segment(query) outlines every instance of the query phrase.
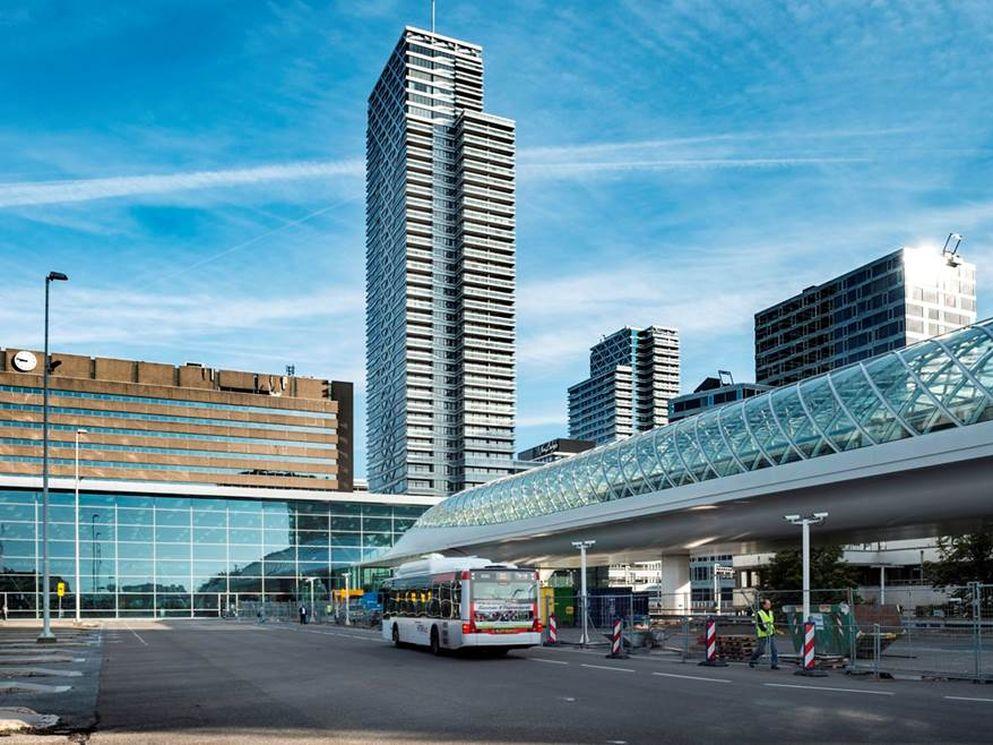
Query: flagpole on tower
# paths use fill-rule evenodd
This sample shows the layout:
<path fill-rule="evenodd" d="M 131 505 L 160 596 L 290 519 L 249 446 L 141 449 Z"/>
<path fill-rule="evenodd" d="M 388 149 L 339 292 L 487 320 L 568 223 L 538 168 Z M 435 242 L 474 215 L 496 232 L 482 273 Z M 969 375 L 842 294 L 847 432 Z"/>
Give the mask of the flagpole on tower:
<path fill-rule="evenodd" d="M 435 7 L 436 3 L 435 0 L 431 0 L 431 32 L 434 33 L 435 31 Z"/>

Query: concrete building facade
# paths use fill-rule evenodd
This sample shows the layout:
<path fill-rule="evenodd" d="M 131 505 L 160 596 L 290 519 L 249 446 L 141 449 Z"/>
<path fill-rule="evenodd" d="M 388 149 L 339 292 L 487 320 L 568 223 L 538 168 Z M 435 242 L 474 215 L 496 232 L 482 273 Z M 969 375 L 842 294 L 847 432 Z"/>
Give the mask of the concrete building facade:
<path fill-rule="evenodd" d="M 690 393 L 674 397 L 669 402 L 669 421 L 674 422 L 712 408 L 748 398 L 768 390 L 770 386 L 753 383 L 735 383 L 727 371 L 718 371 L 718 377 L 707 377 Z"/>
<path fill-rule="evenodd" d="M 755 358 L 757 383 L 773 386 L 785 385 L 956 329 L 977 321 L 975 267 L 956 254 L 918 249 L 902 248 L 822 284 L 806 288 L 802 293 L 755 314 Z"/>
<path fill-rule="evenodd" d="M 520 452 L 517 457 L 519 461 L 539 465 L 559 461 L 595 447 L 595 443 L 591 441 L 563 438 L 556 438 Z"/>
<path fill-rule="evenodd" d="M 646 431 L 668 423 L 668 400 L 679 393 L 679 339 L 677 330 L 658 326 L 651 326 L 643 329 L 626 327 L 604 338 L 590 349 L 590 377 L 568 389 L 570 437 L 602 444 L 625 438 L 637 432 Z"/>
<path fill-rule="evenodd" d="M 352 491 L 352 383 L 310 378 L 214 369 L 191 363 L 179 366 L 149 362 L 54 353 L 50 379 L 49 474 L 69 477 L 75 472 L 77 439 L 79 473 L 83 478 L 315 490 Z M 38 476 L 42 469 L 42 353 L 9 349 L 0 352 L 0 475 Z"/>
<path fill-rule="evenodd" d="M 367 346 L 369 487 L 373 492 L 444 496 L 512 472 L 515 402 L 515 122 L 483 112 L 483 54 L 480 46 L 408 26 L 403 32 L 369 98 L 367 138 Z"/>

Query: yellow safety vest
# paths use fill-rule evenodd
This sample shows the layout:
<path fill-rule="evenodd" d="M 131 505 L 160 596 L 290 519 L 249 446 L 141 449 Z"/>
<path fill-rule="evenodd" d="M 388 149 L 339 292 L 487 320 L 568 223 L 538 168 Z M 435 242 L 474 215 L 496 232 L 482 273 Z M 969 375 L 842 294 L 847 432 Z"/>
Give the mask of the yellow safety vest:
<path fill-rule="evenodd" d="M 756 625 L 757 637 L 762 638 L 771 636 L 775 633 L 773 612 L 759 609 L 756 616 Z"/>

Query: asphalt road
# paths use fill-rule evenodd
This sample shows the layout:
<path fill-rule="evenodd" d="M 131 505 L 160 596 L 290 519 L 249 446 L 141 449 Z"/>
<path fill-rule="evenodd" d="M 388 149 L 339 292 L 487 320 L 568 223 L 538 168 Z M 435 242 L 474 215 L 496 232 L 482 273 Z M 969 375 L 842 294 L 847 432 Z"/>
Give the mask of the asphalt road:
<path fill-rule="evenodd" d="M 708 668 L 653 658 L 606 659 L 599 653 L 570 649 L 533 649 L 500 659 L 435 658 L 426 652 L 393 648 L 368 631 L 337 628 L 182 621 L 121 629 L 118 644 L 106 646 L 98 705 L 99 723 L 90 743 L 301 743 L 305 742 L 446 743 L 772 743 L 993 743 L 993 686 L 852 679 L 838 672 L 822 679 L 800 679 L 787 670 L 750 670 L 742 666 Z"/>

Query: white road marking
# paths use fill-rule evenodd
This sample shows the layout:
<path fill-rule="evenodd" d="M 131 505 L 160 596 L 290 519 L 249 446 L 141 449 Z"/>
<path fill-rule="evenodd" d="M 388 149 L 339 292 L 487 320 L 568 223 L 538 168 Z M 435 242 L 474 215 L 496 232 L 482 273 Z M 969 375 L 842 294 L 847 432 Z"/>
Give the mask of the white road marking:
<path fill-rule="evenodd" d="M 895 692 L 847 688 L 807 685 L 776 683 L 764 683 L 765 686 L 774 687 L 800 689 L 853 693 L 875 695 L 894 696 Z"/>
<path fill-rule="evenodd" d="M 715 678 L 709 677 L 697 676 L 658 672 L 653 672 L 652 674 L 657 676 L 674 678 L 692 680 L 723 683 L 731 683 L 732 681 L 728 679 Z"/>
<path fill-rule="evenodd" d="M 562 665 L 567 665 L 570 663 L 566 661 L 553 660 L 542 658 L 537 658 L 531 657 L 530 660 L 544 663 Z"/>
<path fill-rule="evenodd" d="M 583 663 L 580 665 L 587 668 L 605 670 L 612 671 L 629 672 L 633 673 L 637 671 L 633 670 L 635 669 L 600 665 L 595 665 Z"/>
<path fill-rule="evenodd" d="M 147 642 L 139 635 L 128 625 L 125 623 L 126 628 L 140 641 L 143 645 L 148 646 Z"/>
<path fill-rule="evenodd" d="M 966 697 L 954 696 L 944 696 L 945 699 L 952 700 L 974 702 L 978 702 L 993 703 L 993 698 Z"/>

